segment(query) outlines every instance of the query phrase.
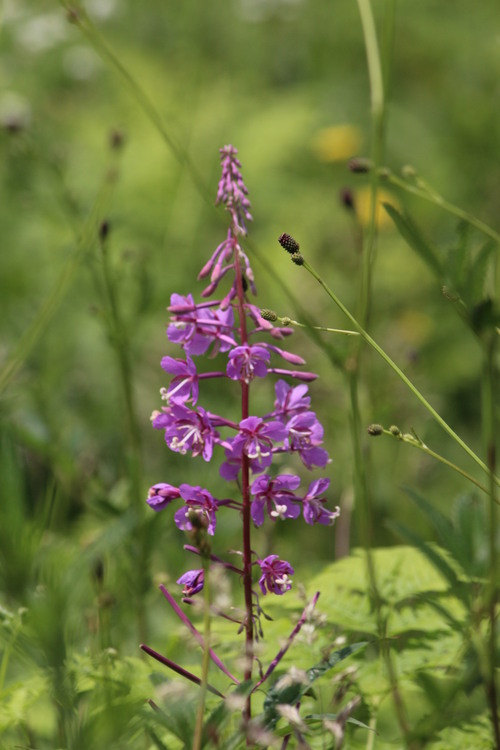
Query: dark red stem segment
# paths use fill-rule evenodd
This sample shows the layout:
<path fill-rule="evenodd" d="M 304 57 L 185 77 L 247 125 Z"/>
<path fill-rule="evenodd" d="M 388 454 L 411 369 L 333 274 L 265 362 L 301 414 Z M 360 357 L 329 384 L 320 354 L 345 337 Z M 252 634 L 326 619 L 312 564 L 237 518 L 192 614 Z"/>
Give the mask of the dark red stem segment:
<path fill-rule="evenodd" d="M 242 511 L 243 537 L 243 580 L 246 616 L 245 625 L 246 662 L 244 676 L 244 680 L 250 680 L 252 676 L 253 658 L 253 642 L 254 638 L 253 627 L 252 563 L 251 534 L 250 493 L 249 468 L 249 458 L 243 453 L 241 484 L 243 506 Z M 245 307 L 245 295 L 239 255 L 239 246 L 235 237 L 234 261 L 238 302 L 240 344 L 245 346 L 248 342 Z M 241 379 L 241 420 L 249 417 L 249 384 Z M 247 704 L 247 718 L 250 718 L 250 705 Z"/>

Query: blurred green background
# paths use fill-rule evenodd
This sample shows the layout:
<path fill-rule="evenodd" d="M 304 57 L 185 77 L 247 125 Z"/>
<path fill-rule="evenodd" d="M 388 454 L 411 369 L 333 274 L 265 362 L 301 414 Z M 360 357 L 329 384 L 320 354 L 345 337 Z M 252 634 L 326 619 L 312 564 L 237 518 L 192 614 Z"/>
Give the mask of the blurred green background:
<path fill-rule="evenodd" d="M 238 148 L 255 220 L 249 230 L 260 305 L 292 317 L 297 315 L 277 279 L 284 282 L 322 325 L 346 327 L 346 322 L 309 277 L 287 261 L 276 240 L 282 231 L 290 232 L 341 299 L 354 310 L 358 293 L 359 254 L 356 243 L 369 179 L 348 172 L 348 158 L 370 153 L 370 98 L 365 53 L 356 3 L 351 0 L 188 0 L 180 1 L 88 0 L 85 7 L 97 33 L 153 105 L 178 153 L 168 146 L 123 75 L 90 42 L 57 1 L 2 2 L 0 77 L 0 229 L 0 364 L 7 363 L 50 299 L 69 262 L 74 270 L 1 396 L 0 531 L 1 584 L 6 608 L 32 604 L 36 586 L 51 580 L 67 643 L 92 638 L 105 591 L 110 642 L 136 654 L 138 634 L 162 630 L 170 616 L 152 581 L 156 574 L 172 581 L 193 563 L 182 550 L 184 540 L 168 512 L 156 516 L 143 505 L 148 487 L 158 481 L 199 483 L 215 493 L 226 493 L 215 466 L 169 453 L 160 433 L 151 429 L 148 416 L 160 405 L 159 388 L 167 383 L 159 365 L 163 355 L 180 356 L 165 338 L 166 309 L 172 292 L 199 295 L 203 287 L 195 275 L 225 235 L 225 212 L 213 208 L 219 174 L 219 147 L 230 142 Z M 497 4 L 491 0 L 402 2 L 398 5 L 389 97 L 386 164 L 396 172 L 409 163 L 445 197 L 495 227 L 500 196 L 498 106 L 500 41 Z M 480 351 L 421 261 L 415 257 L 384 215 L 381 219 L 370 330 L 457 432 L 480 453 L 479 391 Z M 410 485 L 448 514 L 455 496 L 467 489 L 461 479 L 411 449 L 383 438 L 370 444 L 370 482 L 375 510 L 374 545 L 397 543 L 385 522 L 392 518 L 430 534 L 401 489 Z M 332 481 L 331 505 L 342 504 L 352 495 L 352 457 L 348 433 L 349 411 L 345 380 L 310 339 L 299 330 L 290 344 L 321 377 L 311 388 L 333 460 L 327 471 Z M 367 352 L 362 395 L 363 420 L 415 430 L 426 443 L 475 474 L 475 470 L 381 362 Z M 298 579 L 307 575 L 313 552 L 318 562 L 335 557 L 335 530 L 291 524 L 274 529 L 283 556 L 290 552 Z M 446 249 L 457 243 L 456 220 L 420 200 L 392 192 L 391 201 L 408 208 L 427 236 Z M 107 262 L 121 334 L 114 326 L 97 227 L 108 220 Z M 358 224 L 338 196 L 343 188 L 352 188 L 359 213 Z M 215 539 L 218 552 L 236 544 L 234 525 Z M 211 409 L 229 408 L 225 393 L 210 390 Z M 255 403 L 267 410 L 273 391 L 265 384 Z M 132 384 L 128 411 L 122 376 L 125 366 Z M 358 545 L 356 518 L 343 548 Z M 383 0 L 373 2 L 376 18 L 385 9 Z M 117 336 L 129 359 L 120 363 Z M 262 532 L 256 544 L 270 544 Z M 346 343 L 331 340 L 342 352 Z"/>

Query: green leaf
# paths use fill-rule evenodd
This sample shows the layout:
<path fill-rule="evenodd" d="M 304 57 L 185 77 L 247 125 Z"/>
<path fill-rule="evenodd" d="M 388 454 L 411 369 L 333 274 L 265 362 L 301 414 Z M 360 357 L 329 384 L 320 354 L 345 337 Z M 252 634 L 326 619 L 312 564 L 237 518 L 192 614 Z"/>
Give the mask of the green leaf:
<path fill-rule="evenodd" d="M 487 524 L 484 507 L 477 499 L 475 495 L 468 494 L 459 497 L 454 506 L 453 520 L 451 522 L 433 506 L 419 494 L 410 489 L 406 489 L 406 494 L 426 516 L 432 525 L 440 541 L 440 545 L 448 551 L 467 576 L 474 577 L 485 575 L 487 564 L 487 554 L 484 542 L 487 532 Z"/>
<path fill-rule="evenodd" d="M 489 260 L 493 253 L 498 247 L 497 243 L 492 240 L 488 240 L 480 249 L 471 265 L 467 275 L 467 279 L 466 290 L 463 295 L 465 299 L 471 303 L 477 302 L 483 298 L 485 290 L 485 284 L 488 268 Z"/>
<path fill-rule="evenodd" d="M 449 544 L 449 548 L 464 570 L 472 579 L 482 578 L 487 575 L 489 562 L 488 549 L 484 542 L 487 537 L 488 523 L 485 505 L 475 495 L 467 494 L 459 497 L 455 502 L 452 513 L 454 532 Z"/>
<path fill-rule="evenodd" d="M 413 250 L 417 253 L 433 272 L 440 282 L 443 277 L 443 268 L 436 248 L 423 235 L 408 215 L 404 215 L 398 211 L 395 207 L 388 203 L 382 203 L 385 209 L 393 221 L 400 234 L 406 241 Z"/>
<path fill-rule="evenodd" d="M 282 704 L 295 705 L 310 691 L 311 684 L 342 661 L 366 646 L 366 641 L 343 647 L 333 652 L 321 662 L 306 670 L 308 681 L 307 683 L 294 679 L 291 675 L 289 680 L 286 676 L 275 683 L 268 692 L 264 704 L 264 724 L 266 728 L 273 728 L 279 717 L 277 706 Z"/>
<path fill-rule="evenodd" d="M 474 750 L 491 750 L 494 746 L 494 742 L 491 727 L 491 721 L 484 715 L 472 721 L 467 721 L 448 727 L 440 732 L 438 740 L 427 745 L 426 746 L 428 750 L 462 750 L 465 748 L 470 748 Z"/>
<path fill-rule="evenodd" d="M 431 591 L 446 594 L 449 589 L 449 584 L 443 575 L 439 573 L 422 552 L 410 546 L 395 546 L 372 550 L 372 558 L 376 573 L 378 591 L 384 616 L 389 622 L 391 633 L 399 633 L 406 629 L 417 627 L 424 630 L 435 630 L 439 625 L 429 617 L 429 612 L 423 613 L 398 609 L 398 605 L 404 607 L 424 593 Z M 356 549 L 353 554 L 329 565 L 310 582 L 311 589 L 323 592 L 319 602 L 329 621 L 338 625 L 341 630 L 354 632 L 377 637 L 379 633 L 373 605 L 367 592 L 369 588 L 365 551 Z"/>
<path fill-rule="evenodd" d="M 399 535 L 419 549 L 422 553 L 443 576 L 448 582 L 453 591 L 457 589 L 459 585 L 459 580 L 455 570 L 445 559 L 438 548 L 423 540 L 417 533 L 403 525 L 396 522 L 389 522 L 388 526 Z"/>
<path fill-rule="evenodd" d="M 449 249 L 446 255 L 445 270 L 446 279 L 457 292 L 461 293 L 467 279 L 470 263 L 471 248 L 470 245 L 470 226 L 465 222 L 459 222 L 457 229 L 458 241 L 457 245 Z"/>

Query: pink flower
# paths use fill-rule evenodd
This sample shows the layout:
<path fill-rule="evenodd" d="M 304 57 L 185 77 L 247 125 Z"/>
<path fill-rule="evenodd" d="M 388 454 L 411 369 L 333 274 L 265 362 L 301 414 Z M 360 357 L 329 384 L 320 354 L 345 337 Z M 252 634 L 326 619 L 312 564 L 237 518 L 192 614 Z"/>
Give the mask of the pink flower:
<path fill-rule="evenodd" d="M 292 581 L 290 577 L 295 571 L 288 562 L 279 559 L 278 555 L 270 555 L 263 559 L 257 561 L 261 569 L 262 574 L 259 580 L 259 585 L 263 594 L 270 593 L 281 595 L 290 589 L 292 585 Z"/>
<path fill-rule="evenodd" d="M 150 488 L 148 494 L 147 502 L 153 510 L 157 512 L 167 507 L 171 502 L 171 501 L 180 497 L 180 490 L 178 488 L 166 483 L 158 483 Z"/>
<path fill-rule="evenodd" d="M 257 345 L 251 346 L 246 344 L 233 348 L 229 354 L 229 361 L 227 367 L 227 374 L 230 379 L 235 380 L 242 380 L 249 384 L 254 377 L 265 377 L 268 371 L 267 365 L 270 360 L 270 353 L 262 346 Z"/>
<path fill-rule="evenodd" d="M 202 590 L 204 585 L 204 569 L 199 569 L 197 570 L 190 570 L 183 574 L 176 582 L 176 583 L 184 586 L 183 591 L 183 596 L 192 596 Z"/>

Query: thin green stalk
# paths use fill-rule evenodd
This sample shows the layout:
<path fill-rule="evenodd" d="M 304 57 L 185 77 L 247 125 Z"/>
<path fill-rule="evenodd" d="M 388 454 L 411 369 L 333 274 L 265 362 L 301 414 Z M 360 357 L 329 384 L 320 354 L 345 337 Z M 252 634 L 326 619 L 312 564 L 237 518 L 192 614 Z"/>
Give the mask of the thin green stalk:
<path fill-rule="evenodd" d="M 387 435 L 413 447 L 417 448 L 431 457 L 437 460 L 459 474 L 477 487 L 483 492 L 489 494 L 489 489 L 460 467 L 428 447 L 428 446 L 419 439 L 409 434 L 395 433 L 387 429 L 382 429 L 383 434 Z"/>
<path fill-rule="evenodd" d="M 434 419 L 457 444 L 466 452 L 483 471 L 489 473 L 489 468 L 476 454 L 454 431 L 425 398 L 421 393 L 405 374 L 388 355 L 364 329 L 356 319 L 323 280 L 312 266 L 304 259 L 303 266 L 318 282 L 332 300 L 346 316 L 360 335 L 379 355 L 415 396 L 431 415 Z M 500 487 L 500 480 L 495 474 L 492 479 L 496 485 Z"/>
<path fill-rule="evenodd" d="M 363 31 L 370 85 L 371 113 L 372 132 L 371 137 L 371 157 L 374 167 L 371 171 L 371 199 L 369 223 L 364 245 L 361 283 L 359 317 L 365 327 L 369 317 L 373 266 L 375 255 L 377 236 L 376 217 L 377 213 L 378 169 L 381 163 L 384 151 L 385 133 L 385 105 L 383 76 L 376 31 L 370 0 L 358 0 L 358 6 Z"/>
<path fill-rule="evenodd" d="M 317 331 L 321 331 L 349 336 L 359 336 L 359 332 L 355 331 L 321 326 L 317 325 L 309 325 L 299 322 L 288 317 L 281 317 L 277 316 L 276 320 L 283 326 L 286 327 L 291 326 L 304 328 L 309 330 L 311 328 Z"/>
<path fill-rule="evenodd" d="M 384 92 L 382 68 L 380 60 L 376 30 L 373 16 L 371 8 L 370 0 L 358 0 L 358 7 L 363 31 L 365 47 L 367 59 L 367 64 L 370 81 L 370 89 L 372 113 L 378 114 L 382 112 L 384 108 Z"/>
<path fill-rule="evenodd" d="M 101 238 L 101 254 L 104 285 L 108 301 L 110 317 L 110 337 L 117 356 L 124 398 L 127 428 L 127 435 L 131 450 L 136 459 L 135 463 L 140 464 L 141 447 L 139 423 L 134 399 L 132 369 L 127 327 L 123 320 L 114 278 L 110 265 L 107 244 L 105 240 Z M 143 507 L 140 491 L 141 482 L 136 468 L 134 473 L 135 487 L 139 491 L 136 501 Z"/>
<path fill-rule="evenodd" d="M 100 57 L 111 65 L 126 85 L 140 106 L 159 133 L 179 163 L 187 168 L 199 192 L 209 204 L 213 206 L 213 198 L 200 174 L 186 151 L 177 140 L 171 131 L 166 127 L 162 117 L 146 93 L 99 34 L 96 28 L 80 4 L 74 0 L 62 0 L 63 6 L 67 8 L 70 20 L 76 24 L 87 40 L 93 47 Z"/>
<path fill-rule="evenodd" d="M 87 252 L 92 248 L 97 239 L 99 220 L 107 212 L 113 187 L 113 181 L 106 178 L 103 184 L 90 213 L 83 226 L 75 251 L 64 265 L 50 293 L 41 305 L 33 320 L 10 353 L 0 371 L 0 394 L 4 391 L 20 369 L 58 309 L 77 273 Z"/>
<path fill-rule="evenodd" d="M 377 734 L 376 730 L 377 722 L 377 714 L 372 713 L 369 724 L 369 730 L 367 734 L 366 750 L 374 750 L 375 745 L 375 741 Z"/>
<path fill-rule="evenodd" d="M 147 588 L 149 545 L 147 537 L 147 529 L 141 521 L 144 514 L 142 468 L 142 452 L 141 435 L 134 394 L 133 377 L 128 329 L 122 315 L 117 287 L 109 259 L 106 237 L 101 224 L 100 245 L 104 287 L 109 313 L 108 327 L 110 340 L 117 359 L 118 371 L 123 393 L 125 420 L 125 436 L 127 445 L 128 473 L 130 480 L 130 506 L 134 508 L 137 515 L 137 537 L 132 539 L 132 543 L 137 545 L 135 554 L 138 558 L 135 576 L 136 599 L 135 608 L 140 642 L 147 640 L 147 631 L 146 608 L 144 604 L 144 594 Z"/>
<path fill-rule="evenodd" d="M 493 333 L 486 345 L 485 360 L 483 369 L 482 410 L 485 449 L 489 472 L 489 532 L 488 536 L 489 558 L 489 581 L 485 588 L 486 610 L 488 612 L 489 628 L 486 645 L 487 654 L 486 695 L 491 714 L 492 727 L 496 750 L 500 750 L 500 728 L 498 698 L 498 692 L 496 682 L 497 647 L 497 618 L 499 563 L 499 556 L 497 547 L 498 527 L 498 513 L 496 497 L 495 475 L 497 446 L 497 425 L 495 420 L 497 385 L 496 381 L 495 362 L 496 337 Z"/>
<path fill-rule="evenodd" d="M 371 172 L 371 201 L 369 225 L 363 246 L 361 280 L 359 293 L 358 314 L 362 327 L 356 326 L 361 337 L 355 341 L 348 374 L 351 410 L 351 430 L 354 453 L 356 491 L 361 537 L 364 545 L 369 582 L 376 615 L 382 655 L 388 675 L 397 718 L 402 733 L 409 747 L 409 727 L 398 683 L 397 674 L 386 638 L 374 561 L 371 549 L 371 539 L 373 510 L 367 482 L 366 463 L 361 451 L 361 424 L 359 404 L 360 363 L 362 330 L 368 327 L 371 305 L 372 277 L 377 245 L 377 218 L 379 178 L 378 170 L 383 158 L 385 147 L 386 117 L 386 99 L 384 91 L 384 77 L 376 30 L 370 0 L 357 0 L 363 31 L 370 85 L 371 109 L 371 157 L 374 168 Z M 384 51 L 386 82 L 391 65 L 393 41 L 395 2 L 387 6 L 389 21 L 385 24 Z"/>
<path fill-rule="evenodd" d="M 451 214 L 468 223 L 484 234 L 500 244 L 500 234 L 483 222 L 471 214 L 446 200 L 439 194 L 428 188 L 410 183 L 390 172 L 384 176 L 385 181 L 390 184 L 400 188 L 409 193 L 417 196 L 437 206 Z"/>

